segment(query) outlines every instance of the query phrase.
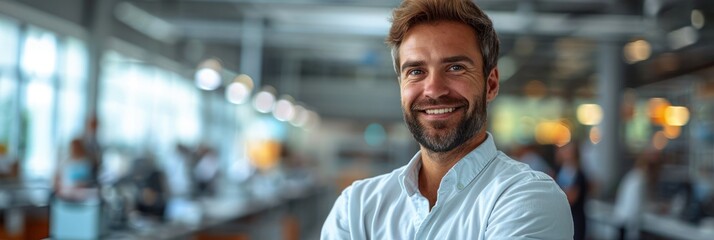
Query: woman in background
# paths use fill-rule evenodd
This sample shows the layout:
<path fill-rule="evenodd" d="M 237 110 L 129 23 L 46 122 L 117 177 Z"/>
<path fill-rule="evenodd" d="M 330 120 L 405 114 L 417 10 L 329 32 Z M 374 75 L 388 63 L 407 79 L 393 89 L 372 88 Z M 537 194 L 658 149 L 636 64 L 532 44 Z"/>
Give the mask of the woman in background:
<path fill-rule="evenodd" d="M 580 240 L 585 239 L 586 233 L 585 234 L 586 226 L 585 205 L 587 194 L 589 190 L 589 184 L 587 179 L 580 167 L 579 152 L 576 143 L 570 143 L 556 149 L 555 158 L 556 162 L 559 166 L 556 176 L 556 181 L 566 194 L 571 210 L 574 226 L 574 240 Z"/>
<path fill-rule="evenodd" d="M 70 151 L 68 159 L 64 160 L 61 164 L 58 171 L 55 182 L 55 190 L 58 197 L 62 199 L 79 201 L 85 199 L 89 196 L 88 188 L 92 187 L 94 183 L 95 177 L 94 168 L 95 170 L 95 163 L 88 158 L 83 143 L 81 139 L 73 139 L 70 144 Z"/>

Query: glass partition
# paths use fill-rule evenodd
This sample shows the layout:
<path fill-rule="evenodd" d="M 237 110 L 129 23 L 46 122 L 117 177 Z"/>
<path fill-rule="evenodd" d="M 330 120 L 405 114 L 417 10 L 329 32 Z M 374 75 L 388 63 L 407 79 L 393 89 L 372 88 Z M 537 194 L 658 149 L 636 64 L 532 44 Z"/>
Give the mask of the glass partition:
<path fill-rule="evenodd" d="M 15 162 L 11 156 L 18 153 L 13 153 L 12 146 L 17 146 L 17 125 L 19 122 L 16 117 L 17 105 L 17 95 L 18 81 L 16 73 L 18 46 L 19 48 L 19 24 L 13 20 L 0 16 L 0 46 L 3 46 L 3 54 L 0 54 L 0 113 L 0 145 L 0 176 L 8 175 L 12 175 L 12 166 Z"/>

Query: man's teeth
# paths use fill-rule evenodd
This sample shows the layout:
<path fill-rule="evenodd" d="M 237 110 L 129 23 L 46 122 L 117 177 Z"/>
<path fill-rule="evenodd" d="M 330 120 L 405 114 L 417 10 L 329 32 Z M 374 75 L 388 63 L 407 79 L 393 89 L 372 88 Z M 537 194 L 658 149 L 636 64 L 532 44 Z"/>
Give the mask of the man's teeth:
<path fill-rule="evenodd" d="M 429 114 L 442 114 L 451 112 L 456 109 L 454 108 L 444 108 L 440 109 L 432 109 L 426 110 L 426 113 Z"/>

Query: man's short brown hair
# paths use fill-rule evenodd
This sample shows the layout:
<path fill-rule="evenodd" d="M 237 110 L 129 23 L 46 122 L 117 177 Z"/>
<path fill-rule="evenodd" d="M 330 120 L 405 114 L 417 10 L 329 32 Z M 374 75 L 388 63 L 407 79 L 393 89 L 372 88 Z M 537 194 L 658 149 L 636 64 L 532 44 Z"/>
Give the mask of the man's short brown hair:
<path fill-rule="evenodd" d="M 398 54 L 399 48 L 407 31 L 412 27 L 418 24 L 425 23 L 434 23 L 440 21 L 454 21 L 461 22 L 470 26 L 474 29 L 479 46 L 480 46 L 483 62 L 483 69 L 484 77 L 487 77 L 491 70 L 496 67 L 499 50 L 499 41 L 493 26 L 492 22 L 484 12 L 470 0 L 404 0 L 398 8 L 394 9 L 392 17 L 392 23 L 386 43 L 391 47 L 395 70 L 398 76 L 400 75 L 399 66 L 399 58 Z"/>

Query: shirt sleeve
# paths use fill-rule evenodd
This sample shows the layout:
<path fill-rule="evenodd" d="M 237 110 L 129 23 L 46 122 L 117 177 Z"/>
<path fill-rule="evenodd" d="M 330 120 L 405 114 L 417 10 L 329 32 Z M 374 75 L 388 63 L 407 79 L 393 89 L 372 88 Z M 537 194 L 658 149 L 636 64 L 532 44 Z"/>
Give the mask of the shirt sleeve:
<path fill-rule="evenodd" d="M 530 179 L 523 182 L 514 184 L 503 192 L 495 204 L 488 221 L 488 226 L 485 235 L 485 239 L 573 239 L 574 229 L 569 205 L 565 195 L 551 179 Z"/>
<path fill-rule="evenodd" d="M 348 207 L 349 193 L 352 187 L 350 186 L 345 189 L 337 199 L 326 220 L 322 228 L 320 240 L 327 240 L 350 239 L 349 222 Z"/>

